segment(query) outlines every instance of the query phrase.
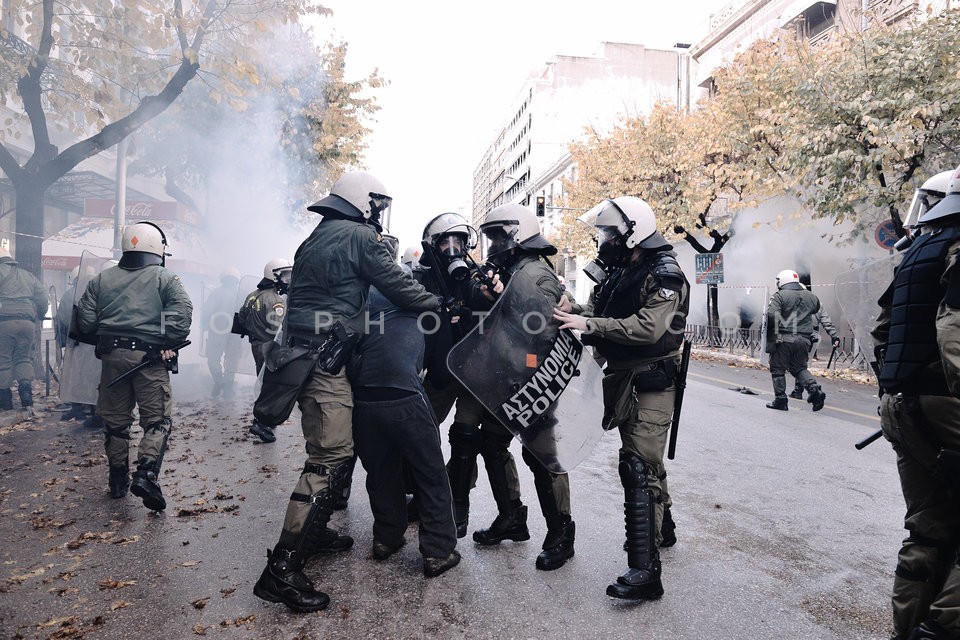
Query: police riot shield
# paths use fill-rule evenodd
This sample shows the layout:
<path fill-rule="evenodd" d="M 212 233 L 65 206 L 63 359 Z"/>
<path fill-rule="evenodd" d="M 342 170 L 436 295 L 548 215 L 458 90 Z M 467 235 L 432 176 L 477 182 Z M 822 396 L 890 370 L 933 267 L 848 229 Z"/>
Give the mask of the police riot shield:
<path fill-rule="evenodd" d="M 840 274 L 835 281 L 836 294 L 840 305 L 851 327 L 857 347 L 867 362 L 874 361 L 874 341 L 870 333 L 874 327 L 880 311 L 878 300 L 893 280 L 894 269 L 902 258 L 902 253 L 895 254 L 867 262 L 860 267 Z"/>
<path fill-rule="evenodd" d="M 583 345 L 570 330 L 559 331 L 559 326 L 552 318 L 553 306 L 534 283 L 516 280 L 510 282 L 488 315 L 450 351 L 447 361 L 450 372 L 552 473 L 566 473 L 586 458 L 603 434 L 601 423 L 603 415 L 602 370 Z"/>
<path fill-rule="evenodd" d="M 231 333 L 228 348 L 238 350 L 237 357 L 225 358 L 225 369 L 230 372 L 253 376 L 257 375 L 255 363 L 247 339 Z M 243 277 L 240 281 L 234 306 L 234 312 L 239 311 L 247 297 L 257 292 L 257 285 L 261 279 L 255 276 L 248 275 Z"/>
<path fill-rule="evenodd" d="M 101 371 L 101 361 L 95 357 L 95 346 L 67 338 L 64 352 L 60 383 L 60 401 L 96 405 Z M 69 303 L 71 307 L 71 324 L 73 320 L 72 309 L 82 296 L 90 280 L 112 264 L 111 260 L 83 251 L 81 258 L 77 282 L 73 298 Z M 75 327 L 71 327 L 70 333 L 78 333 Z"/>

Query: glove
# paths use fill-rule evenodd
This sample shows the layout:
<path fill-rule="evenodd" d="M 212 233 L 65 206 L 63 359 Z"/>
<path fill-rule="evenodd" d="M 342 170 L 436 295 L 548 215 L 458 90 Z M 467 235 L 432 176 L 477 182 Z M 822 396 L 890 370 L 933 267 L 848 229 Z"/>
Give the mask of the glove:
<path fill-rule="evenodd" d="M 834 348 L 838 348 L 840 345 L 840 339 L 838 338 L 834 338 L 832 342 L 833 349 Z"/>

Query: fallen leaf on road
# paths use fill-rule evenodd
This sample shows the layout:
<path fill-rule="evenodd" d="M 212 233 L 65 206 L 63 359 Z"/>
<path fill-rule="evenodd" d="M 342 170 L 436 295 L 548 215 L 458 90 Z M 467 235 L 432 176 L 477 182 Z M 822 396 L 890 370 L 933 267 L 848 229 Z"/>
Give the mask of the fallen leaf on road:
<path fill-rule="evenodd" d="M 198 609 L 202 609 L 206 606 L 210 599 L 209 597 L 206 597 L 193 601 L 190 603 L 194 608 Z"/>
<path fill-rule="evenodd" d="M 110 610 L 113 611 L 131 606 L 131 603 L 122 600 L 118 600 L 111 604 Z"/>
<path fill-rule="evenodd" d="M 128 586 L 135 585 L 137 581 L 119 581 L 112 579 L 107 579 L 99 582 L 98 585 L 101 590 L 122 588 Z"/>

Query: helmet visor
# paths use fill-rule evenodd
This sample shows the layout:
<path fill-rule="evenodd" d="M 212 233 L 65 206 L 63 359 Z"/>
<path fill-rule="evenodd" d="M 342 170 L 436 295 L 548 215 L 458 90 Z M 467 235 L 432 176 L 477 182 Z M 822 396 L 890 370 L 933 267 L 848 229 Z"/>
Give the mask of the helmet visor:
<path fill-rule="evenodd" d="M 383 228 L 390 228 L 390 216 L 392 204 L 392 197 L 370 191 L 369 195 L 370 201 L 370 220 L 374 223 L 379 225 Z"/>
<path fill-rule="evenodd" d="M 466 235 L 461 233 L 452 233 L 442 235 L 437 239 L 435 245 L 438 251 L 443 255 L 449 258 L 456 258 L 461 257 L 466 254 L 467 248 Z"/>
<path fill-rule="evenodd" d="M 505 222 L 500 221 L 481 226 L 481 231 L 487 239 L 488 243 L 488 253 L 491 255 L 497 254 L 519 246 L 515 238 L 519 232 L 519 221 L 513 221 Z"/>
<path fill-rule="evenodd" d="M 919 218 L 942 200 L 944 194 L 926 190 L 920 188 L 915 191 L 909 210 L 903 224 L 904 228 L 914 228 L 919 226 Z"/>
<path fill-rule="evenodd" d="M 273 273 L 277 281 L 289 284 L 290 282 L 292 271 L 292 267 L 279 267 L 281 268 L 273 269 Z"/>

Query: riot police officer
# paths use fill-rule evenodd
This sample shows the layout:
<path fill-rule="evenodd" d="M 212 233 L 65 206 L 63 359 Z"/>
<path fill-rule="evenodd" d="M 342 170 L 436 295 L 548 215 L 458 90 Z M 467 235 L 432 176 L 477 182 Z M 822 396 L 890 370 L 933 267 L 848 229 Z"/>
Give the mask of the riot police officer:
<path fill-rule="evenodd" d="M 622 445 L 619 454 L 619 473 L 625 494 L 627 570 L 605 592 L 611 597 L 633 600 L 657 599 L 663 594 L 659 548 L 674 543 L 663 455 L 674 409 L 675 384 L 689 303 L 689 285 L 667 240 L 657 231 L 656 218 L 650 206 L 639 197 L 625 196 L 604 200 L 580 219 L 596 230 L 598 246 L 598 257 L 583 270 L 597 284 L 588 304 L 578 308 L 564 301 L 554 315 L 563 328 L 579 329 L 584 344 L 591 345 L 606 362 L 604 384 L 606 428 L 619 427 Z"/>
<path fill-rule="evenodd" d="M 209 371 L 214 384 L 211 395 L 214 399 L 221 395 L 225 399 L 233 398 L 236 368 L 239 354 L 232 343 L 230 330 L 241 273 L 234 267 L 229 267 L 220 274 L 220 285 L 210 293 L 203 305 L 203 326 L 206 332 L 206 357 Z"/>
<path fill-rule="evenodd" d="M 264 363 L 262 348 L 264 343 L 272 341 L 280 327 L 285 313 L 285 297 L 289 284 L 293 266 L 287 259 L 275 258 L 266 263 L 263 270 L 263 277 L 255 290 L 247 295 L 238 313 L 238 319 L 241 327 L 248 337 L 258 375 Z"/>
<path fill-rule="evenodd" d="M 496 207 L 486 217 L 480 229 L 489 242 L 488 261 L 498 269 L 493 291 L 486 285 L 480 285 L 480 290 L 492 300 L 494 292 L 515 280 L 524 280 L 555 305 L 563 298 L 560 282 L 545 258 L 558 252 L 541 234 L 536 214 L 518 203 Z M 526 522 L 526 508 L 514 494 L 513 485 L 514 462 L 508 448 L 514 434 L 493 418 L 484 420 L 481 426 L 481 452 L 498 508 L 498 515 L 489 527 L 475 532 L 474 539 L 478 544 L 493 545 L 507 539 L 516 540 L 529 540 Z M 547 525 L 547 533 L 535 564 L 539 570 L 554 570 L 563 566 L 574 554 L 576 524 L 571 518 L 569 479 L 567 473 L 553 473 L 525 448 L 521 456 L 532 471 L 541 509 Z"/>
<path fill-rule="evenodd" d="M 163 363 L 177 357 L 170 347 L 183 341 L 189 334 L 192 316 L 192 304 L 178 276 L 165 268 L 166 237 L 159 227 L 149 222 L 138 222 L 124 228 L 122 235 L 122 256 L 117 266 L 106 269 L 91 279 L 77 305 L 77 328 L 82 335 L 95 336 L 102 364 L 99 394 L 96 412 L 105 422 L 105 447 L 109 465 L 109 487 L 112 498 L 124 497 L 129 489 L 149 510 L 160 511 L 167 507 L 158 480 L 172 425 L 172 404 L 169 371 Z M 128 467 L 129 443 L 134 406 L 138 408 L 143 435 L 137 451 L 137 467 L 131 486 Z M 157 362 L 110 386 L 110 382 L 150 357 L 157 357 Z"/>
<path fill-rule="evenodd" d="M 333 186 L 329 195 L 307 208 L 324 217 L 296 252 L 286 308 L 284 334 L 292 345 L 321 350 L 319 361 L 300 389 L 298 398 L 308 457 L 286 510 L 282 532 L 254 589 L 254 595 L 271 602 L 281 602 L 296 611 L 317 611 L 329 605 L 329 596 L 317 590 L 302 570 L 307 560 L 321 547 L 329 550 L 348 549 L 353 540 L 326 527 L 353 460 L 352 418 L 353 401 L 351 387 L 342 366 L 353 339 L 363 331 L 368 293 L 371 283 L 398 308 L 436 312 L 441 302 L 412 279 L 391 257 L 379 236 L 389 212 L 391 200 L 382 182 L 368 172 L 355 171 L 344 174 Z"/>
<path fill-rule="evenodd" d="M 780 272 L 776 278 L 777 290 L 771 298 L 767 312 L 767 337 L 766 352 L 770 354 L 770 369 L 775 397 L 773 401 L 766 404 L 767 408 L 785 411 L 789 409 L 786 388 L 786 375 L 788 371 L 808 392 L 808 402 L 813 405 L 813 412 L 823 409 L 826 394 L 807 369 L 808 359 L 812 344 L 811 338 L 816 315 L 822 306 L 816 295 L 804 288 L 796 271 L 788 269 Z"/>
<path fill-rule="evenodd" d="M 906 509 L 904 527 L 909 532 L 899 552 L 892 593 L 894 640 L 952 640 L 960 637 L 960 564 L 957 559 L 960 536 L 960 352 L 956 348 L 960 334 L 960 166 L 949 182 L 944 199 L 916 218 L 920 231 L 896 268 L 893 281 L 880 299 L 881 312 L 873 332 L 880 371 L 882 431 L 894 448 Z"/>
<path fill-rule="evenodd" d="M 820 332 L 821 326 L 825 332 L 830 336 L 832 349 L 838 348 L 841 341 L 835 325 L 826 310 L 822 307 L 813 317 L 813 329 L 810 336 L 811 346 L 808 354 L 808 358 L 813 356 L 816 352 L 820 339 Z M 802 399 L 803 395 L 804 387 L 799 378 L 796 378 L 794 388 L 789 395 L 792 399 Z"/>
<path fill-rule="evenodd" d="M 13 404 L 11 387 L 14 380 L 18 382 L 18 394 L 22 408 L 29 413 L 33 412 L 32 381 L 35 375 L 33 361 L 36 344 L 36 323 L 44 317 L 49 306 L 47 295 L 42 283 L 30 272 L 19 267 L 8 249 L 0 245 L 0 411 L 13 410 Z"/>
<path fill-rule="evenodd" d="M 447 471 L 452 493 L 458 538 L 466 535 L 469 519 L 469 496 L 477 477 L 477 458 L 481 451 L 481 421 L 493 419 L 479 402 L 447 370 L 447 355 L 454 344 L 476 326 L 478 316 L 472 312 L 489 310 L 493 302 L 480 294 L 466 262 L 468 252 L 477 246 L 477 232 L 461 214 L 449 212 L 436 216 L 425 225 L 422 236 L 423 249 L 415 276 L 429 290 L 447 299 L 437 330 L 428 334 L 425 390 L 439 423 L 443 422 L 455 405 L 456 411 L 448 433 L 450 449 Z M 507 451 L 502 465 L 497 466 L 505 471 L 489 477 L 492 483 L 503 481 L 507 484 L 494 489 L 494 498 L 504 502 L 497 507 L 504 513 L 514 513 L 513 524 L 501 539 L 526 540 L 530 538 L 526 526 L 526 508 L 520 502 L 519 480 L 513 456 Z"/>

